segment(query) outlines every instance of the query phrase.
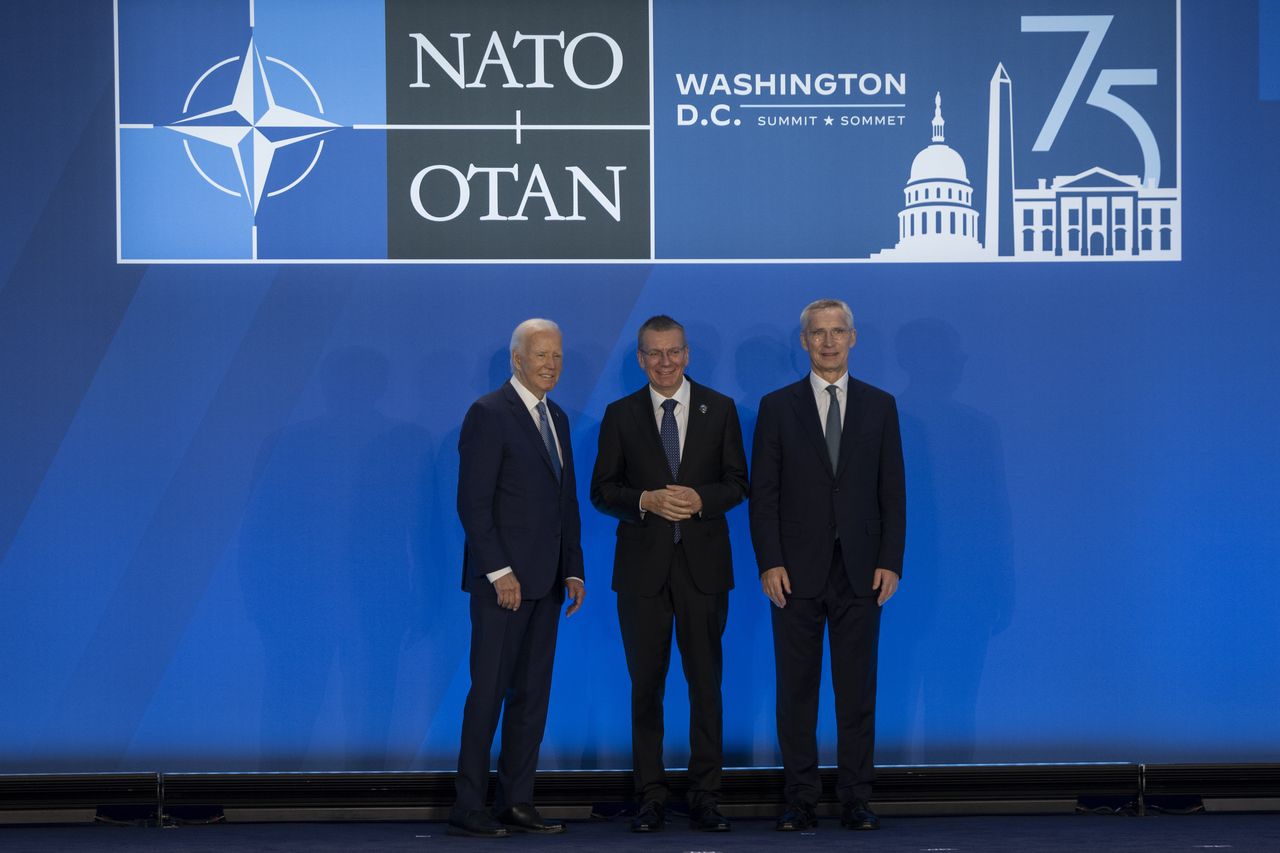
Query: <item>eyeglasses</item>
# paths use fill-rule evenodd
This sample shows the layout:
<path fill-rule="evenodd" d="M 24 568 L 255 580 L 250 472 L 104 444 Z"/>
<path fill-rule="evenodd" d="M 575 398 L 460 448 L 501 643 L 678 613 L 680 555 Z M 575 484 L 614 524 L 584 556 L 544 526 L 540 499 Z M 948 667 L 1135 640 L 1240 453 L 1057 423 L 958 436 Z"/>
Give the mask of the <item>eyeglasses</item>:
<path fill-rule="evenodd" d="M 672 348 L 664 350 L 660 349 L 640 350 L 641 355 L 650 361 L 658 361 L 662 360 L 664 356 L 669 360 L 674 361 L 680 358 L 687 348 L 687 346 Z"/>
<path fill-rule="evenodd" d="M 833 328 L 829 329 L 810 329 L 805 332 L 808 339 L 813 342 L 825 342 L 830 339 L 836 342 L 842 342 L 848 339 L 852 331 L 850 328 Z"/>

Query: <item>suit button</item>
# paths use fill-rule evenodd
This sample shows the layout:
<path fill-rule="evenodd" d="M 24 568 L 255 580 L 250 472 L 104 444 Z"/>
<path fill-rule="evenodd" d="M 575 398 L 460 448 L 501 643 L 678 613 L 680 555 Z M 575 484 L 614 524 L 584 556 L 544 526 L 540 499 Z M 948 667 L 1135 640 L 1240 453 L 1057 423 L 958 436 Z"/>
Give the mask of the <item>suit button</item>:
<path fill-rule="evenodd" d="M 838 494 L 840 491 L 839 487 L 835 487 L 833 490 L 834 493 Z"/>

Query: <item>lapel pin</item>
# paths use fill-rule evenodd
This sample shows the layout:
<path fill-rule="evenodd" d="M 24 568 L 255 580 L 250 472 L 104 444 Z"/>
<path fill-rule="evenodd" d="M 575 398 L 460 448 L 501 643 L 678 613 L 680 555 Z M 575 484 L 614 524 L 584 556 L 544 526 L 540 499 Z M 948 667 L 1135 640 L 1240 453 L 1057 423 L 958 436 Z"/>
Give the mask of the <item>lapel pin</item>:
<path fill-rule="evenodd" d="M 698 409 L 701 414 L 706 414 L 708 410 L 707 404 L 700 404 Z"/>

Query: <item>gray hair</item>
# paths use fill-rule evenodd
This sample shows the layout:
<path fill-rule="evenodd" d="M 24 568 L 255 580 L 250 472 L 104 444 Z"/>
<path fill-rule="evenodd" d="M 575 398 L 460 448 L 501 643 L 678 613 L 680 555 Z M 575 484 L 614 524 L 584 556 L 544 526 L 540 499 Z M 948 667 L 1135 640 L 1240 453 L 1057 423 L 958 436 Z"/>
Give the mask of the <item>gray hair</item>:
<path fill-rule="evenodd" d="M 554 321 L 538 318 L 531 318 L 520 323 L 513 331 L 510 342 L 511 368 L 515 369 L 514 354 L 523 350 L 526 343 L 532 335 L 542 332 L 552 332 L 563 337 L 560 328 Z"/>
<path fill-rule="evenodd" d="M 812 302 L 803 309 L 800 316 L 801 331 L 807 330 L 810 316 L 817 311 L 832 309 L 838 309 L 845 315 L 847 324 L 850 329 L 854 329 L 854 321 L 853 314 L 848 304 L 841 300 L 833 299 L 819 299 Z"/>

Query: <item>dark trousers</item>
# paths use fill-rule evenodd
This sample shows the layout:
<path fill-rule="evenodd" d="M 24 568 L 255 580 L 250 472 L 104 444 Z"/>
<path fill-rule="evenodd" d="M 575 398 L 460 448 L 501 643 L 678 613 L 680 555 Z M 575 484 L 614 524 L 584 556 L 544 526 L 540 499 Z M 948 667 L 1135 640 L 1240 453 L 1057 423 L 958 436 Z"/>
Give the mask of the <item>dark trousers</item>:
<path fill-rule="evenodd" d="M 690 711 L 689 803 L 693 806 L 718 803 L 722 764 L 722 636 L 727 622 L 728 592 L 704 594 L 693 583 L 683 547 L 676 545 L 667 582 L 657 595 L 646 596 L 618 593 L 618 609 L 622 638 L 632 685 L 632 732 L 634 779 L 637 799 L 665 801 L 668 796 L 662 753 L 664 733 L 663 700 L 670 658 L 673 623 L 688 688 Z"/>
<path fill-rule="evenodd" d="M 870 798 L 874 772 L 873 766 L 876 686 L 880 609 L 874 596 L 856 597 L 847 579 L 838 541 L 824 591 L 814 598 L 789 597 L 785 609 L 771 606 L 776 672 L 776 711 L 779 743 L 783 759 L 786 801 L 816 805 L 821 795 L 818 748 L 816 736 L 823 653 L 824 625 L 829 633 L 837 726 L 837 793 L 841 803 Z"/>
<path fill-rule="evenodd" d="M 503 719 L 495 808 L 499 812 L 515 804 L 532 802 L 534 778 L 547 713 L 561 600 L 550 594 L 538 600 L 524 600 L 516 612 L 500 608 L 491 589 L 471 593 L 470 612 L 472 629 L 470 659 L 471 686 L 464 708 L 456 782 L 455 812 L 483 809 L 489 774 L 490 751 L 500 715 Z"/>

